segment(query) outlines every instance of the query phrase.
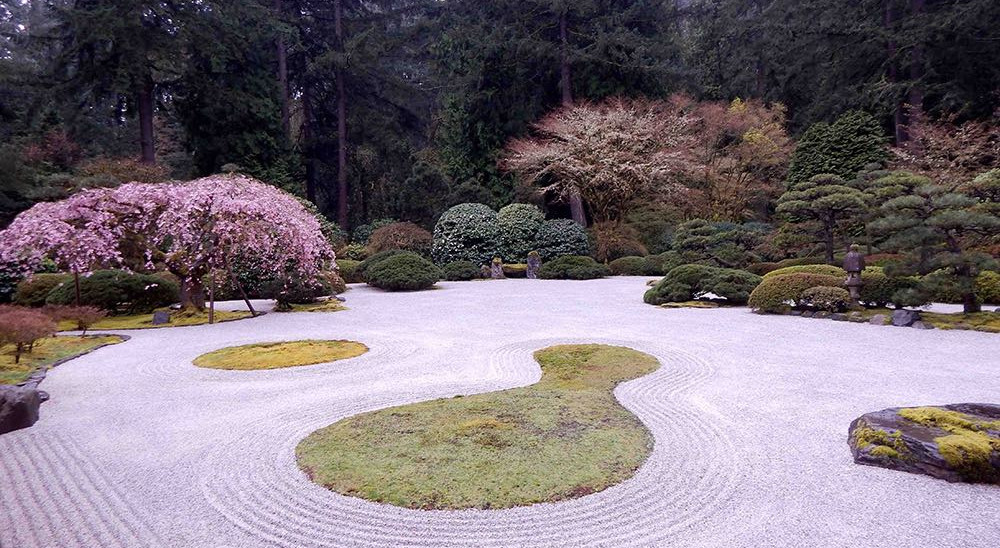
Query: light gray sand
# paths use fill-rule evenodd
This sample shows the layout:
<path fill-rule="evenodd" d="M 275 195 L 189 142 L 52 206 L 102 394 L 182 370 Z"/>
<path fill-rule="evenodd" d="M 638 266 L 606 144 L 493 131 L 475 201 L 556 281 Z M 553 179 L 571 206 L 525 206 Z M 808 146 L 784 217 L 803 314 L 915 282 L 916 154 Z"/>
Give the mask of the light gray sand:
<path fill-rule="evenodd" d="M 83 356 L 52 371 L 42 387 L 53 395 L 36 427 L 0 437 L 0 546 L 7 548 L 98 546 L 250 547 L 375 546 L 921 546 L 996 547 L 1000 541 L 1000 487 L 949 484 L 926 477 L 854 465 L 845 441 L 849 421 L 866 412 L 892 406 L 1000 401 L 1000 336 L 970 332 L 925 331 L 788 317 L 753 315 L 744 309 L 668 310 L 641 304 L 646 278 L 615 278 L 590 282 L 513 280 L 440 284 L 440 290 L 390 295 L 357 285 L 347 293 L 349 311 L 330 314 L 269 314 L 261 318 L 209 326 L 129 332 L 133 340 Z M 541 374 L 530 352 L 560 342 L 597 342 L 626 345 L 657 356 L 664 366 L 657 372 L 620 386 L 615 395 L 654 432 L 655 450 L 634 478 L 606 491 L 571 501 L 500 511 L 427 512 L 407 510 L 337 495 L 311 483 L 294 463 L 294 446 L 311 431 L 363 411 L 439 397 L 503 389 L 535 382 Z M 191 359 L 222 346 L 302 338 L 348 338 L 369 344 L 371 352 L 352 360 L 285 370 L 232 372 L 195 368 Z"/>

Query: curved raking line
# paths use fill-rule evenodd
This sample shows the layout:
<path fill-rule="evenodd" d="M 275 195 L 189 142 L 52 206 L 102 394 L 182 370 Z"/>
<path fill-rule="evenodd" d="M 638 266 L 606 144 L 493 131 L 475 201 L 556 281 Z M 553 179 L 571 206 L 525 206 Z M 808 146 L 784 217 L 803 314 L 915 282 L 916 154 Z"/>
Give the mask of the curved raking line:
<path fill-rule="evenodd" d="M 363 546 L 405 545 L 409 546 L 624 545 L 663 543 L 675 537 L 685 526 L 711 516 L 730 496 L 737 482 L 732 446 L 725 432 L 710 415 L 685 400 L 684 393 L 712 376 L 714 370 L 704 361 L 687 353 L 641 341 L 548 339 L 503 346 L 492 353 L 488 377 L 480 382 L 433 383 L 402 392 L 360 398 L 262 420 L 248 426 L 238 445 L 222 447 L 204 465 L 201 489 L 212 506 L 238 527 L 252 535 L 280 546 L 358 545 Z M 535 383 L 541 372 L 531 353 L 543 347 L 573 343 L 592 343 L 624 346 L 652 355 L 662 363 L 657 371 L 617 386 L 615 394 L 622 405 L 637 416 L 654 436 L 654 450 L 632 478 L 595 494 L 577 499 L 501 510 L 420 511 L 379 504 L 334 493 L 311 482 L 295 463 L 294 448 L 308 433 L 338 420 L 367 411 L 454 395 L 491 392 Z"/>

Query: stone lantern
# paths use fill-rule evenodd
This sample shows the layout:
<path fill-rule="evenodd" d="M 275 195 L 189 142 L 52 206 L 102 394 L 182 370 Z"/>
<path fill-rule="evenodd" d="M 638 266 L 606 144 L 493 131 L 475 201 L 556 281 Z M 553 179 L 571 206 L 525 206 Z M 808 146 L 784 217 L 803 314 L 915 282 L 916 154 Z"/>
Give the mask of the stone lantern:
<path fill-rule="evenodd" d="M 865 268 L 865 260 L 864 255 L 860 252 L 858 244 L 852 244 L 849 251 L 846 255 L 843 262 L 843 267 L 847 272 L 847 276 L 845 283 L 854 304 L 857 305 L 860 297 L 861 287 L 864 285 L 862 279 L 862 272 Z"/>

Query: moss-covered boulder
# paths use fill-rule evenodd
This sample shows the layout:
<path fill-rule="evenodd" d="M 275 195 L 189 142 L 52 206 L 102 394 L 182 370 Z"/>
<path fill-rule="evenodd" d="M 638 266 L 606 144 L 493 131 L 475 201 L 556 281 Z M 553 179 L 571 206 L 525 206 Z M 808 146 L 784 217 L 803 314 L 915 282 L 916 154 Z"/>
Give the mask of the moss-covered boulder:
<path fill-rule="evenodd" d="M 894 408 L 866 414 L 853 421 L 850 427 L 848 441 L 856 463 L 877 466 L 914 473 L 919 473 L 953 482 L 992 483 L 1000 485 L 1000 405 L 967 403 L 932 407 Z"/>

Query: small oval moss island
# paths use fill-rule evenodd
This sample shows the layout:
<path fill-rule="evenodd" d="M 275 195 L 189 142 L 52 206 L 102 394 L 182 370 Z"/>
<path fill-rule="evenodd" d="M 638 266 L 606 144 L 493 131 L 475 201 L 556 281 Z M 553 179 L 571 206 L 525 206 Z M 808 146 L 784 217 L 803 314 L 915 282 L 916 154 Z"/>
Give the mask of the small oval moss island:
<path fill-rule="evenodd" d="M 318 364 L 356 357 L 368 351 L 368 347 L 359 342 L 340 340 L 304 340 L 298 341 L 259 343 L 225 348 L 204 354 L 195 359 L 193 363 L 200 367 L 230 370 L 262 370 Z"/>
<path fill-rule="evenodd" d="M 648 374 L 660 366 L 655 358 L 628 348 L 599 345 L 566 345 L 547 348 L 534 353 L 543 373 L 540 382 L 530 386 L 485 394 L 436 400 L 370 412 L 351 417 L 308 435 L 295 450 L 299 464 L 312 480 L 338 493 L 415 509 L 506 508 L 579 497 L 606 489 L 631 477 L 652 451 L 653 437 L 637 418 L 618 403 L 612 392 L 618 383 Z"/>

